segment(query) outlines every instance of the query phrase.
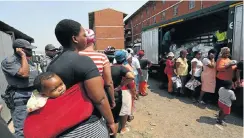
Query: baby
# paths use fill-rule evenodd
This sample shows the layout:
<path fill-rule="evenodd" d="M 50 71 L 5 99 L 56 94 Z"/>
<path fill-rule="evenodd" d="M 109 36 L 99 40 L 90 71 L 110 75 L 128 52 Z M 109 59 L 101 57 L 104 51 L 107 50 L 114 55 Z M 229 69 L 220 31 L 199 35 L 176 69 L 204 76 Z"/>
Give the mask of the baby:
<path fill-rule="evenodd" d="M 54 73 L 50 72 L 44 72 L 37 76 L 34 81 L 34 86 L 36 89 L 32 94 L 30 99 L 28 100 L 27 105 L 27 110 L 28 112 L 32 112 L 41 108 L 46 104 L 48 98 L 56 98 L 60 96 L 66 91 L 66 87 L 61 78 Z"/>

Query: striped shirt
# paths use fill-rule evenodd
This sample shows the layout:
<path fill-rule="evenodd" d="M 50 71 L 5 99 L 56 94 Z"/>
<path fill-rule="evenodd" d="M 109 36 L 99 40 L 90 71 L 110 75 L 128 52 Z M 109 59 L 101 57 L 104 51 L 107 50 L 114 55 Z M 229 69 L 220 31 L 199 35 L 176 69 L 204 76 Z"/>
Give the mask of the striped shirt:
<path fill-rule="evenodd" d="M 100 75 L 102 75 L 104 66 L 109 63 L 109 61 L 106 55 L 102 53 L 100 53 L 93 51 L 95 52 L 91 51 L 80 51 L 79 54 L 81 55 L 85 55 L 91 58 L 96 65 L 99 71 Z"/>

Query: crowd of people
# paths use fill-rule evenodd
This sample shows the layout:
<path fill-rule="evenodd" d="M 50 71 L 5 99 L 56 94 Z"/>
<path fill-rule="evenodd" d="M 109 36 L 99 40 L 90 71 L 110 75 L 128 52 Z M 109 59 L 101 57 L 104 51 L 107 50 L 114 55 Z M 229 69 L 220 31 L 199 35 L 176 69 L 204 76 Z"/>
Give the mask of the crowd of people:
<path fill-rule="evenodd" d="M 62 46 L 62 51 L 58 51 L 54 46 L 49 44 L 45 48 L 47 58 L 41 62 L 41 71 L 37 69 L 35 65 L 32 61 L 32 51 L 35 47 L 31 45 L 28 41 L 21 39 L 16 39 L 13 44 L 14 54 L 10 57 L 8 57 L 2 61 L 1 67 L 8 83 L 8 87 L 4 95 L 2 96 L 11 112 L 15 131 L 15 138 L 27 137 L 97 137 L 101 138 L 116 137 L 117 132 L 123 134 L 130 131 L 126 124 L 134 119 L 133 113 L 135 108 L 135 102 L 140 96 L 147 96 L 148 67 L 149 69 L 152 63 L 144 57 L 143 49 L 136 53 L 131 49 L 121 50 L 115 50 L 115 48 L 110 46 L 102 53 L 96 52 L 94 48 L 95 40 L 95 35 L 92 29 L 83 29 L 80 23 L 69 19 L 64 19 L 57 24 L 55 30 L 55 35 L 57 39 Z M 7 128 L 4 123 L 2 127 Z"/>
<path fill-rule="evenodd" d="M 213 49 L 208 52 L 208 56 L 203 58 L 200 51 L 195 51 L 193 59 L 190 61 L 190 65 L 188 64 L 187 57 L 188 52 L 185 50 L 181 50 L 179 58 L 174 58 L 174 54 L 171 52 L 168 53 L 166 62 L 166 66 L 164 72 L 168 77 L 168 93 L 172 94 L 176 94 L 178 96 L 184 96 L 186 95 L 192 98 L 193 103 L 197 102 L 204 105 L 208 102 L 218 103 L 220 110 L 217 122 L 222 125 L 226 125 L 227 124 L 223 121 L 225 116 L 229 114 L 231 109 L 232 101 L 236 99 L 235 94 L 233 90 L 239 88 L 243 88 L 243 61 L 238 62 L 230 59 L 230 49 L 227 47 L 223 47 L 218 56 L 215 49 Z M 181 85 L 177 88 L 177 83 L 172 81 L 174 77 L 178 78 Z M 192 82 L 192 86 L 195 89 L 191 89 L 187 83 L 189 83 Z M 216 55 L 218 57 L 216 62 L 215 59 Z M 194 82 L 198 82 L 200 84 L 193 83 Z M 209 95 L 205 96 L 206 92 Z"/>

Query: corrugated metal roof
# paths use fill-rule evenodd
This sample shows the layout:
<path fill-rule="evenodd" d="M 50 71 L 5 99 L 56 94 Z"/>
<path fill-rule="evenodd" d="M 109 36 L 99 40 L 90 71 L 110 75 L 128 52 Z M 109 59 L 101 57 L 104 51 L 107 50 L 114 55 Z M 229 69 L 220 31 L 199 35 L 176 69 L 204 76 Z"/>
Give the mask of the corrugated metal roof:
<path fill-rule="evenodd" d="M 1 21 L 0 22 L 0 30 L 4 32 L 10 31 L 14 32 L 15 38 L 19 38 L 24 39 L 30 42 L 31 43 L 35 42 L 33 41 L 35 40 L 31 37 L 25 34 L 11 26 L 10 26 L 7 24 Z"/>

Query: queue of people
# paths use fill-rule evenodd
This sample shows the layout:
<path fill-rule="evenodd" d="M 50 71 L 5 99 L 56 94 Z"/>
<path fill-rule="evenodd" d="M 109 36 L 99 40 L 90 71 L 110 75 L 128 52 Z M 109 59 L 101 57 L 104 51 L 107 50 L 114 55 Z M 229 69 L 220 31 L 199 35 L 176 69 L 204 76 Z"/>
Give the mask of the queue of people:
<path fill-rule="evenodd" d="M 173 94 L 176 92 L 177 96 L 189 95 L 192 99 L 193 103 L 197 102 L 203 105 L 210 101 L 214 103 L 218 103 L 220 110 L 217 122 L 222 125 L 226 125 L 223 120 L 226 115 L 230 114 L 230 110 L 232 101 L 236 99 L 233 89 L 243 87 L 243 79 L 239 76 L 243 76 L 243 61 L 240 61 L 237 67 L 237 61 L 230 59 L 230 49 L 227 47 L 223 47 L 220 52 L 217 62 L 215 61 L 215 57 L 217 53 L 215 49 L 210 50 L 207 57 L 201 58 L 201 51 L 195 51 L 194 56 L 189 65 L 186 57 L 188 53 L 185 49 L 180 52 L 180 57 L 174 60 L 174 54 L 171 52 L 168 53 L 166 62 L 166 66 L 164 72 L 168 77 L 168 93 Z M 180 80 L 180 87 L 176 87 L 176 83 L 172 82 L 172 78 L 176 77 Z M 198 82 L 198 84 L 191 84 L 195 87 L 192 90 L 187 84 L 193 80 L 196 80 L 193 82 Z M 205 93 L 209 93 L 208 97 L 205 97 Z M 237 75 L 233 75 L 236 71 Z"/>
<path fill-rule="evenodd" d="M 147 95 L 148 68 L 152 65 L 144 56 L 144 50 L 139 51 L 137 59 L 132 49 L 115 51 L 114 47 L 109 47 L 103 53 L 99 53 L 94 50 L 95 36 L 93 30 L 83 28 L 80 23 L 69 19 L 64 19 L 57 24 L 55 30 L 55 36 L 62 46 L 63 50 L 59 54 L 54 46 L 49 44 L 45 48 L 47 60 L 41 62 L 42 72 L 36 69 L 32 62 L 32 51 L 35 47 L 25 40 L 21 39 L 16 39 L 13 44 L 14 54 L 2 61 L 1 67 L 8 83 L 8 87 L 4 95 L 7 106 L 11 109 L 11 113 L 15 130 L 15 137 L 19 138 L 26 137 L 93 137 L 104 138 L 115 137 L 117 132 L 124 133 L 130 131 L 126 126 L 127 121 L 132 121 L 134 118 L 133 114 L 135 107 L 135 100 L 139 99 L 139 94 L 143 96 Z M 116 63 L 112 63 L 115 59 Z"/>

